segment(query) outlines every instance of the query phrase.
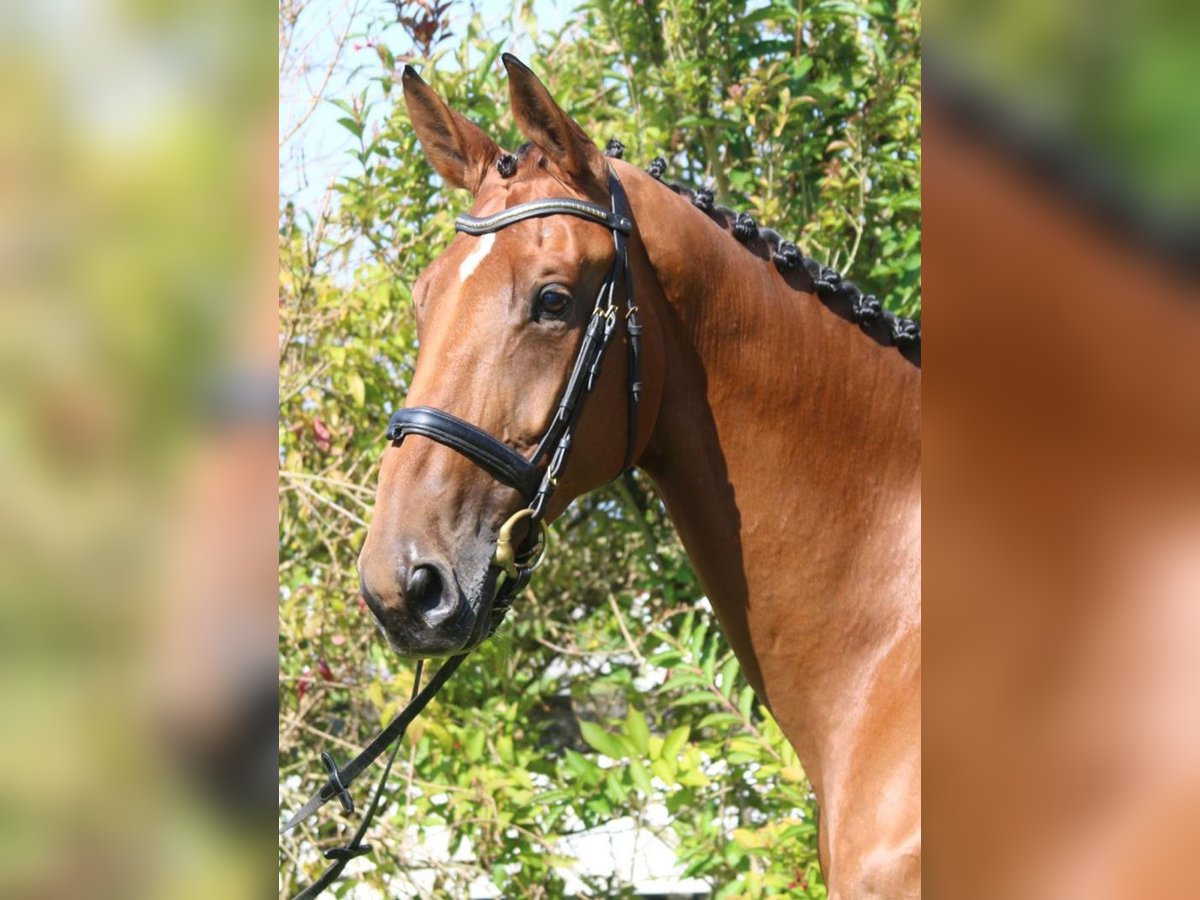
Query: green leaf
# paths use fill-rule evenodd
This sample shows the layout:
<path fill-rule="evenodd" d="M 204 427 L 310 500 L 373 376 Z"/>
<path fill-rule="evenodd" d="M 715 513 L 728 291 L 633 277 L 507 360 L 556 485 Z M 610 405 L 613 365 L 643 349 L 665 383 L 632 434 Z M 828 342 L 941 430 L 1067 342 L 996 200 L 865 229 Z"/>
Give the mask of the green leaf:
<path fill-rule="evenodd" d="M 793 78 L 801 78 L 809 72 L 813 65 L 813 58 L 808 56 L 803 56 L 793 60 L 791 68 L 791 74 Z"/>
<path fill-rule="evenodd" d="M 781 18 L 799 19 L 800 15 L 796 8 L 777 3 L 774 3 L 750 13 L 741 20 L 745 23 L 749 24 Z"/>
<path fill-rule="evenodd" d="M 701 667 L 707 683 L 715 686 L 716 676 L 716 661 L 721 649 L 721 640 L 720 642 L 715 634 L 712 641 L 710 641 L 701 662 Z"/>
<path fill-rule="evenodd" d="M 640 761 L 634 759 L 629 762 L 628 770 L 632 781 L 647 797 L 653 793 L 653 789 L 647 769 Z"/>
<path fill-rule="evenodd" d="M 619 760 L 625 757 L 625 749 L 616 736 L 611 734 L 592 722 L 580 721 L 579 725 L 582 737 L 595 750 L 611 758 Z"/>
<path fill-rule="evenodd" d="M 609 769 L 604 782 L 604 794 L 613 804 L 619 806 L 624 804 L 628 798 L 628 790 L 622 782 L 618 774 L 618 769 Z"/>
<path fill-rule="evenodd" d="M 580 780 L 589 782 L 594 781 L 601 770 L 593 761 L 571 749 L 565 749 L 562 763 Z"/>
<path fill-rule="evenodd" d="M 756 696 L 754 689 L 748 685 L 741 692 L 739 696 L 738 708 L 740 713 L 746 720 L 750 720 Z"/>
<path fill-rule="evenodd" d="M 654 665 L 660 667 L 669 668 L 680 663 L 683 657 L 678 650 L 672 649 L 668 649 L 655 653 L 649 657 L 649 662 Z"/>
<path fill-rule="evenodd" d="M 679 639 L 681 643 L 689 643 L 695 620 L 695 615 L 693 611 L 689 610 L 685 615 L 679 629 Z"/>
<path fill-rule="evenodd" d="M 506 733 L 501 733 L 495 737 L 495 743 L 498 757 L 505 763 L 509 765 L 515 764 L 514 749 L 514 744 L 512 736 Z"/>
<path fill-rule="evenodd" d="M 677 784 L 676 777 L 677 769 L 672 760 L 662 759 L 653 761 L 650 768 L 653 774 L 660 778 L 668 787 L 673 787 Z"/>
<path fill-rule="evenodd" d="M 663 684 L 659 690 L 662 693 L 669 693 L 683 687 L 694 687 L 704 685 L 704 680 L 696 674 L 691 672 L 683 672 L 670 678 Z"/>
<path fill-rule="evenodd" d="M 663 738 L 657 735 L 651 735 L 648 742 L 648 755 L 650 759 L 661 759 L 662 753 L 664 743 Z"/>
<path fill-rule="evenodd" d="M 739 671 L 739 667 L 737 658 L 731 655 L 721 669 L 721 684 L 720 689 L 723 696 L 728 700 L 732 697 L 734 687 Z"/>
<path fill-rule="evenodd" d="M 769 839 L 762 831 L 743 828 L 735 828 L 732 835 L 735 842 L 740 846 L 746 849 L 756 849 L 766 847 Z"/>
<path fill-rule="evenodd" d="M 351 395 L 357 407 L 361 408 L 365 406 L 365 384 L 361 375 L 356 372 L 351 372 L 347 378 L 347 385 Z"/>
<path fill-rule="evenodd" d="M 367 688 L 367 696 L 370 701 L 377 711 L 382 711 L 387 704 L 384 697 L 382 684 L 377 680 L 370 682 Z"/>
<path fill-rule="evenodd" d="M 696 727 L 701 729 L 714 726 L 738 728 L 742 725 L 742 720 L 732 713 L 721 711 L 707 714 L 698 722 Z"/>
<path fill-rule="evenodd" d="M 662 753 L 662 758 L 672 763 L 683 746 L 687 743 L 691 729 L 687 724 L 673 729 L 664 741 Z"/>
<path fill-rule="evenodd" d="M 484 728 L 475 728 L 470 730 L 465 742 L 464 747 L 466 758 L 473 762 L 479 761 L 482 757 L 486 734 Z"/>
<path fill-rule="evenodd" d="M 340 124 L 357 137 L 361 139 L 364 128 L 364 123 L 349 117 L 342 117 L 337 119 L 338 124 Z"/>
<path fill-rule="evenodd" d="M 625 722 L 625 733 L 629 738 L 637 752 L 645 757 L 649 751 L 649 730 L 645 717 L 631 706 L 628 711 Z"/>
<path fill-rule="evenodd" d="M 715 699 L 714 695 L 708 691 L 698 691 L 686 694 L 672 701 L 671 705 L 676 707 L 681 706 L 687 706 L 705 703 L 713 703 Z"/>
<path fill-rule="evenodd" d="M 779 54 L 791 54 L 794 49 L 794 42 L 790 40 L 783 40 L 773 39 L 755 42 L 736 54 L 735 58 L 740 61 L 749 60 Z"/>
<path fill-rule="evenodd" d="M 785 766 L 780 771 L 780 776 L 786 780 L 796 783 L 800 783 L 804 781 L 806 776 L 802 768 L 798 766 Z"/>

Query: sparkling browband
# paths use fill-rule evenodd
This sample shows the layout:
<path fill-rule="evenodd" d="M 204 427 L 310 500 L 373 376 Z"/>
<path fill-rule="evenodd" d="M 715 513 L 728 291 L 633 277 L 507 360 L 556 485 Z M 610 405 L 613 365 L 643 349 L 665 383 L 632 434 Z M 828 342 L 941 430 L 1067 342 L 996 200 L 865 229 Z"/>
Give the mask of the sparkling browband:
<path fill-rule="evenodd" d="M 456 230 L 473 235 L 479 235 L 494 232 L 521 220 L 533 217 L 566 214 L 595 221 L 627 235 L 631 233 L 633 224 L 630 218 L 595 204 L 567 198 L 558 198 L 532 201 L 508 208 L 489 216 L 480 218 L 464 214 L 455 219 Z"/>

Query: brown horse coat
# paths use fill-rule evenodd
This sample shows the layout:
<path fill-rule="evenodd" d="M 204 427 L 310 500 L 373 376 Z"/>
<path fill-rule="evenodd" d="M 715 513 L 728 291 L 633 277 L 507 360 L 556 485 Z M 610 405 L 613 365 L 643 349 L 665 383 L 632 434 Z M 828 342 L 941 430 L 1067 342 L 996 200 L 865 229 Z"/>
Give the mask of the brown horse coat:
<path fill-rule="evenodd" d="M 404 78 L 406 104 L 427 156 L 446 181 L 474 193 L 473 215 L 482 216 L 534 198 L 574 196 L 606 204 L 608 164 L 625 185 L 637 226 L 630 246 L 636 294 L 645 327 L 645 395 L 640 409 L 635 460 L 658 487 L 742 668 L 795 746 L 820 801 L 822 866 L 833 897 L 918 896 L 920 889 L 920 370 L 818 301 L 803 270 L 782 276 L 759 245 L 740 242 L 703 212 L 644 172 L 604 157 L 525 66 L 507 56 L 514 116 L 533 146 L 507 179 L 496 170 L 500 147 L 446 105 L 409 68 Z M 414 292 L 421 348 L 407 404 L 443 408 L 527 452 L 541 434 L 568 372 L 591 301 L 613 258 L 612 241 L 604 228 L 569 216 L 521 221 L 491 237 L 458 236 L 421 277 Z M 375 515 L 360 560 L 365 596 L 397 651 L 417 655 L 461 650 L 480 640 L 490 598 L 484 579 L 498 525 L 522 504 L 519 497 L 455 452 L 422 438 L 409 438 L 383 455 Z M 585 407 L 567 468 L 550 509 L 551 519 L 573 498 L 618 474 L 626 445 L 624 344 L 617 342 Z M 409 608 L 404 595 L 415 566 L 436 566 L 446 582 L 433 617 Z M 529 310 L 546 284 L 563 285 L 578 307 L 563 321 L 541 322 Z"/>

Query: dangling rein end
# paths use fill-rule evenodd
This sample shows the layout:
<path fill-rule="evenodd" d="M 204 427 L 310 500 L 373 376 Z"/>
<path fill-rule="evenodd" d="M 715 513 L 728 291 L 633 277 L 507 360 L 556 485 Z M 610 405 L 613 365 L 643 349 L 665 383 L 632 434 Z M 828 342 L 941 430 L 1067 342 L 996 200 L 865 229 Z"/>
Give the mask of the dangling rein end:
<path fill-rule="evenodd" d="M 512 534 L 516 524 L 533 515 L 533 509 L 523 508 L 510 517 L 500 528 L 492 562 L 511 579 L 518 579 L 520 569 L 533 570 L 542 562 L 548 543 L 548 529 L 544 520 L 538 518 L 537 523 L 539 531 L 537 544 L 527 553 L 519 558 L 512 542 Z"/>

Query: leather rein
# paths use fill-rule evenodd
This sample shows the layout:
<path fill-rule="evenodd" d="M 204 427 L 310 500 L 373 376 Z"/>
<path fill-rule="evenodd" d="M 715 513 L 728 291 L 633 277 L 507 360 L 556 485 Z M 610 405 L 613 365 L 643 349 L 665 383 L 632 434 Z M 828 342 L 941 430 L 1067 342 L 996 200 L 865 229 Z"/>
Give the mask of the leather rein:
<path fill-rule="evenodd" d="M 629 347 L 627 443 L 620 474 L 629 468 L 635 452 L 641 385 L 641 327 L 628 258 L 628 239 L 635 225 L 622 184 L 609 168 L 610 208 L 571 198 L 549 198 L 522 203 L 486 217 L 458 216 L 455 230 L 476 236 L 497 232 L 522 220 L 555 215 L 570 215 L 606 226 L 612 233 L 615 251 L 614 263 L 600 289 L 567 382 L 541 440 L 529 459 L 486 431 L 447 412 L 429 407 L 403 407 L 391 417 L 386 434 L 395 447 L 409 434 L 429 438 L 464 455 L 501 482 L 517 490 L 528 502 L 500 527 L 488 582 L 498 584 L 492 603 L 489 636 L 499 627 L 516 594 L 525 587 L 543 558 L 547 541 L 545 511 L 567 458 L 586 395 L 592 391 L 619 318 L 624 318 Z M 328 801 L 337 797 L 347 815 L 355 812 L 348 786 L 392 746 L 392 751 L 365 815 L 349 843 L 323 852 L 332 863 L 317 881 L 297 895 L 295 900 L 316 897 L 338 878 L 349 861 L 373 850 L 363 839 L 376 811 L 405 730 L 466 658 L 466 652 L 448 658 L 422 690 L 420 684 L 423 662 L 417 663 L 412 696 L 407 707 L 352 761 L 340 769 L 327 751 L 320 756 L 329 778 L 281 828 L 282 834 L 314 815 Z M 514 528 L 527 520 L 527 539 L 520 545 L 513 545 Z M 617 280 L 624 280 L 625 308 L 620 317 L 616 300 Z M 532 548 L 523 546 L 536 535 Z"/>

